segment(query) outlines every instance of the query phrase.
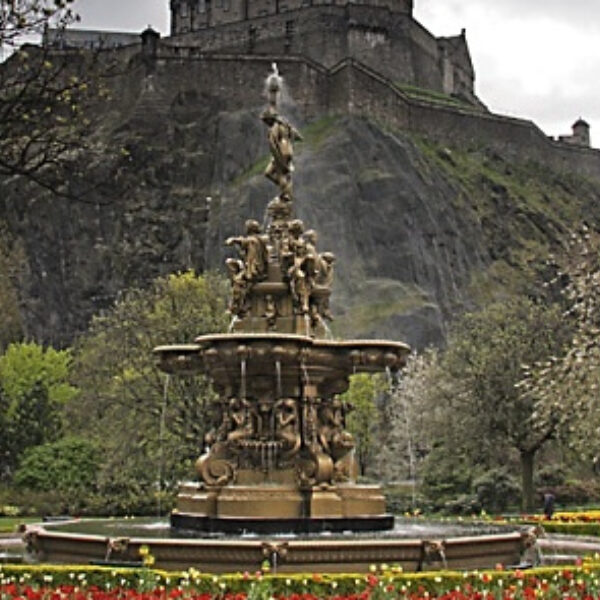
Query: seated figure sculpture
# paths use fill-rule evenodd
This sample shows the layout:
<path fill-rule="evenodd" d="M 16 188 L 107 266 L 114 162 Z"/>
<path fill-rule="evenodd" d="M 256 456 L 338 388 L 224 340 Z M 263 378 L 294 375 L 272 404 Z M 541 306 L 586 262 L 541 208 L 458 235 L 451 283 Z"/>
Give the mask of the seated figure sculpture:
<path fill-rule="evenodd" d="M 226 263 L 233 290 L 232 297 L 229 307 L 229 311 L 236 316 L 242 316 L 245 311 L 245 300 L 253 284 L 265 278 L 267 273 L 268 265 L 268 259 L 267 236 L 263 235 L 259 223 L 252 219 L 246 221 L 246 236 L 229 237 L 226 241 L 226 246 L 237 245 L 241 259 L 227 259 Z"/>

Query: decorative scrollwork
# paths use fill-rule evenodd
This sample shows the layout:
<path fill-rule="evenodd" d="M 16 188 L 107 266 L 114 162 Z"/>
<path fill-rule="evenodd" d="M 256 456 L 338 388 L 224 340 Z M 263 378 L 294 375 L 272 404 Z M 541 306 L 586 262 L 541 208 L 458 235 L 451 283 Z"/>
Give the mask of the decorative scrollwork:
<path fill-rule="evenodd" d="M 219 487 L 234 483 L 237 475 L 237 464 L 227 456 L 226 447 L 222 444 L 217 444 L 208 452 L 200 457 L 196 464 L 196 469 L 200 478 L 206 485 Z"/>

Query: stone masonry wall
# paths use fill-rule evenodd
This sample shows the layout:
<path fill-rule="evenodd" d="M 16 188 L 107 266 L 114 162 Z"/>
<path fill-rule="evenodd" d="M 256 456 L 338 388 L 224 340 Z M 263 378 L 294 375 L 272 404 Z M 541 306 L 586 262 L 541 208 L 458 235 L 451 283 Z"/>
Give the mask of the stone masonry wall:
<path fill-rule="evenodd" d="M 464 109 L 432 104 L 410 98 L 394 87 L 393 82 L 358 61 L 348 59 L 329 69 L 311 60 L 295 56 L 218 55 L 202 53 L 198 48 L 173 48 L 163 47 L 158 58 L 161 87 L 174 96 L 188 88 L 198 88 L 220 100 L 222 110 L 237 110 L 241 108 L 239 89 L 245 89 L 244 104 L 260 106 L 265 102 L 257 82 L 263 80 L 272 62 L 277 62 L 284 77 L 299 116 L 303 120 L 310 120 L 325 114 L 359 114 L 449 145 L 490 148 L 513 160 L 532 160 L 556 169 L 571 171 L 600 179 L 600 150 L 563 144 L 551 140 L 531 121 L 501 116 L 474 109 Z"/>
<path fill-rule="evenodd" d="M 436 39 L 415 21 L 409 14 L 363 5 L 323 5 L 257 18 L 247 21 L 224 24 L 216 28 L 208 28 L 164 40 L 163 45 L 201 48 L 205 52 L 226 52 L 262 54 L 285 54 L 306 56 L 330 68 L 347 57 L 353 57 L 395 81 L 443 91 L 442 71 Z"/>

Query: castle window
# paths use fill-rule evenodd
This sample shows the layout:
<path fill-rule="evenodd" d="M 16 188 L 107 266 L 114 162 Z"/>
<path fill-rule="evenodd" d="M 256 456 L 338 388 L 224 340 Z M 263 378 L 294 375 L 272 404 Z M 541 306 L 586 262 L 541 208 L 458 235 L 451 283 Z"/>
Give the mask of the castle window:
<path fill-rule="evenodd" d="M 289 20 L 285 22 L 285 33 L 286 37 L 290 37 L 293 35 L 295 28 L 295 24 L 293 20 Z"/>
<path fill-rule="evenodd" d="M 206 11 L 206 0 L 198 0 L 198 12 L 201 13 L 205 13 Z"/>
<path fill-rule="evenodd" d="M 224 11 L 228 11 L 230 8 L 230 0 L 222 0 L 222 7 Z"/>
<path fill-rule="evenodd" d="M 188 6 L 187 2 L 185 2 L 181 4 L 181 17 L 186 18 L 188 17 Z"/>

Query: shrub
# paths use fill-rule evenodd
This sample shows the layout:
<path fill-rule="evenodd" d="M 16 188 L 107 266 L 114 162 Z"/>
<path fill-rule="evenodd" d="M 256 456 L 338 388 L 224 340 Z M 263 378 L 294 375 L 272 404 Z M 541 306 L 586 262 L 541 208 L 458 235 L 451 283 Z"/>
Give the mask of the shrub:
<path fill-rule="evenodd" d="M 17 486 L 37 491 L 54 491 L 77 495 L 93 490 L 99 465 L 96 447 L 88 440 L 76 437 L 67 437 L 54 442 L 30 448 L 26 451 L 15 474 L 14 481 Z"/>
<path fill-rule="evenodd" d="M 489 512 L 499 513 L 505 511 L 510 504 L 517 504 L 520 493 L 520 487 L 516 480 L 504 469 L 498 468 L 487 471 L 473 481 L 472 489 L 478 501 L 482 508 Z"/>
<path fill-rule="evenodd" d="M 458 497 L 445 503 L 443 510 L 444 513 L 454 515 L 473 515 L 481 512 L 482 506 L 476 495 L 472 494 L 463 494 Z"/>
<path fill-rule="evenodd" d="M 562 467 L 558 466 L 546 466 L 540 469 L 539 469 L 536 475 L 535 480 L 536 485 L 541 488 L 551 488 L 565 484 L 566 477 L 566 473 Z"/>

